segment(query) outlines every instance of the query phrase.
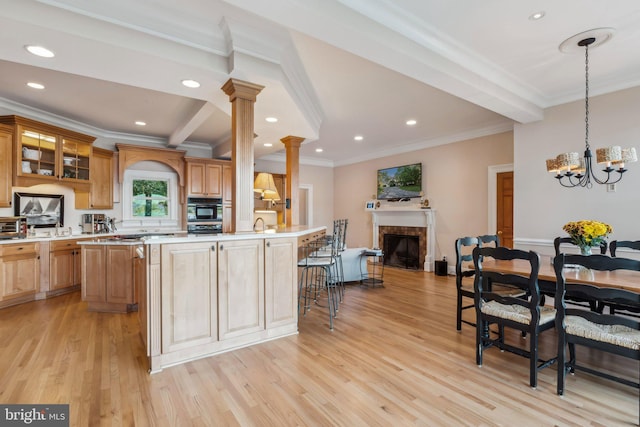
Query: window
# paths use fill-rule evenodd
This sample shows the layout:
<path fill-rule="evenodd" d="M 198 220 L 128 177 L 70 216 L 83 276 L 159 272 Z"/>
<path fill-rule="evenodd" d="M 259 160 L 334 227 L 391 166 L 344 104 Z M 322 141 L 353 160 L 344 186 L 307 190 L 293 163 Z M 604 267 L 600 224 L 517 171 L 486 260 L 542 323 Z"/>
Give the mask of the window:
<path fill-rule="evenodd" d="M 166 172 L 155 170 L 137 170 L 129 169 L 125 172 L 123 186 L 123 228 L 135 227 L 172 228 L 179 227 L 179 207 L 177 181 L 177 175 L 173 172 Z"/>
<path fill-rule="evenodd" d="M 168 196 L 168 181 L 164 179 L 153 180 L 149 179 L 132 179 L 132 216 L 135 218 L 145 218 L 149 217 L 160 218 L 169 218 L 169 204 L 170 200 Z"/>

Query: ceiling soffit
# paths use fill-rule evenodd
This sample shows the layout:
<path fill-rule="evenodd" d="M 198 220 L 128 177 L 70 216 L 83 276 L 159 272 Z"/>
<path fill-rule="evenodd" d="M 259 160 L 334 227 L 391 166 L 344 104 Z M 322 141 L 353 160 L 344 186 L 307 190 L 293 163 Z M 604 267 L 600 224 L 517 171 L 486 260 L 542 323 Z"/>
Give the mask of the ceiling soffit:
<path fill-rule="evenodd" d="M 543 99 L 529 87 L 497 68 L 469 54 L 460 53 L 460 47 L 411 16 L 400 16 L 401 12 L 390 1 L 377 2 L 374 8 L 369 1 L 349 0 L 323 1 L 322 4 L 294 2 L 287 0 L 273 0 L 269 2 L 258 2 L 247 0 L 225 0 L 225 2 L 283 25 L 400 73 L 522 123 L 543 119 Z"/>

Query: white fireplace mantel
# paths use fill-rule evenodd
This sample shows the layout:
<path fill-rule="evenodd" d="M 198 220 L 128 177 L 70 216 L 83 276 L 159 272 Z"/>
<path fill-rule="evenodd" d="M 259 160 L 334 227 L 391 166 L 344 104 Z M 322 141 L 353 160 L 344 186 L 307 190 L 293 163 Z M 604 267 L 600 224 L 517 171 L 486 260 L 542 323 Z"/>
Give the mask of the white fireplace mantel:
<path fill-rule="evenodd" d="M 369 210 L 372 216 L 373 234 L 373 242 L 376 247 L 379 240 L 379 226 L 388 226 L 423 227 L 426 229 L 426 239 L 427 251 L 424 262 L 424 270 L 430 272 L 434 270 L 435 252 L 435 229 L 436 225 L 434 209 L 424 209 L 412 207 L 385 207 L 373 210 Z"/>

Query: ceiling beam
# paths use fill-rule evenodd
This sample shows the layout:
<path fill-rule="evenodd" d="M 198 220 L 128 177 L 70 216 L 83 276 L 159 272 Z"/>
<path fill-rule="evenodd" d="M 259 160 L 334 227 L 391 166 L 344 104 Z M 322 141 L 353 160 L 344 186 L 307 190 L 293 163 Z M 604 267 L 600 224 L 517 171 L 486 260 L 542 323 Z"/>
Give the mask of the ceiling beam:
<path fill-rule="evenodd" d="M 212 104 L 206 101 L 201 101 L 197 107 L 195 112 L 178 128 L 170 135 L 168 142 L 168 146 L 174 148 L 186 141 L 188 137 L 206 121 L 208 117 L 210 117 L 216 107 Z"/>

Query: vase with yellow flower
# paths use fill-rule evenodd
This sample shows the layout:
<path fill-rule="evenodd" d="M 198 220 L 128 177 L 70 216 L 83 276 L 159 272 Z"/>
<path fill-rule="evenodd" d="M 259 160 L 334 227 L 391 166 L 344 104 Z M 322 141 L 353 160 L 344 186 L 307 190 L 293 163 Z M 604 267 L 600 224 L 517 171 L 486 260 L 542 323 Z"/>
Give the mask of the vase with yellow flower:
<path fill-rule="evenodd" d="M 579 247 L 582 255 L 591 255 L 591 248 L 595 246 L 600 246 L 604 243 L 607 236 L 613 231 L 611 226 L 603 222 L 591 220 L 582 220 L 569 222 L 563 226 L 563 230 L 568 233 L 575 245 Z"/>

